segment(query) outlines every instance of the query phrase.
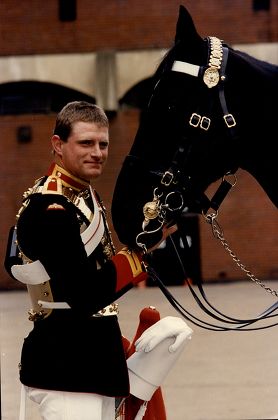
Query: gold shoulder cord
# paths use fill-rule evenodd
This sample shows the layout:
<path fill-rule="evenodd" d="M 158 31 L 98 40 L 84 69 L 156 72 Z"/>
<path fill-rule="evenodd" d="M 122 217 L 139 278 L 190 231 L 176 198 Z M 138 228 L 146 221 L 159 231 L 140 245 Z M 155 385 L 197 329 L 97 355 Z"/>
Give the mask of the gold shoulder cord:
<path fill-rule="evenodd" d="M 116 253 L 116 250 L 114 244 L 112 236 L 112 233 L 109 227 L 107 219 L 107 212 L 102 200 L 97 196 L 97 200 L 100 206 L 102 213 L 105 231 L 104 235 L 101 241 L 102 246 L 103 248 L 103 252 L 106 258 L 107 259 L 111 259 L 113 255 L 117 254 Z"/>
<path fill-rule="evenodd" d="M 223 56 L 223 49 L 221 40 L 216 37 L 208 37 L 208 41 L 210 45 L 210 55 L 208 63 L 209 67 L 205 70 L 203 77 L 204 82 L 207 86 L 209 88 L 215 87 L 218 83 L 220 79 L 219 70 L 220 70 Z"/>

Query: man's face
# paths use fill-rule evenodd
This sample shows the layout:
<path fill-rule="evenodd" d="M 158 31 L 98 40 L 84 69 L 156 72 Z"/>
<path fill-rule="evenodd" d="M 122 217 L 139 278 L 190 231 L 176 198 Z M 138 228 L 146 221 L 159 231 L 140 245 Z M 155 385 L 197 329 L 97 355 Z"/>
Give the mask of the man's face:
<path fill-rule="evenodd" d="M 60 159 L 60 164 L 69 172 L 73 175 L 84 180 L 89 181 L 100 176 L 108 156 L 109 134 L 108 127 L 104 127 L 94 123 L 84 122 L 79 122 L 73 123 L 71 133 L 66 142 L 62 141 L 59 136 L 53 135 L 52 142 L 55 151 Z"/>

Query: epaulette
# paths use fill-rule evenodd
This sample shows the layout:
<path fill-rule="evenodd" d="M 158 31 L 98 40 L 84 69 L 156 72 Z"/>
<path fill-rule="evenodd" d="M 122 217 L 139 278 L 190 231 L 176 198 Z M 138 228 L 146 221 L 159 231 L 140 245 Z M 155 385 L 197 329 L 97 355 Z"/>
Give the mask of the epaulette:
<path fill-rule="evenodd" d="M 36 180 L 35 185 L 32 187 L 28 188 L 28 190 L 24 192 L 23 197 L 24 201 L 25 200 L 30 196 L 37 193 L 44 194 L 54 194 L 63 195 L 63 193 L 62 182 L 60 178 L 55 176 L 51 176 L 46 178 L 44 182 L 42 182 L 43 178 Z"/>
<path fill-rule="evenodd" d="M 37 180 L 34 186 L 28 189 L 23 195 L 23 205 L 18 213 L 18 217 L 24 209 L 28 204 L 28 200 L 32 195 L 37 194 L 47 195 L 48 194 L 55 195 L 59 195 L 65 197 L 67 201 L 71 203 L 76 207 L 83 217 L 85 217 L 91 223 L 93 216 L 93 212 L 87 205 L 84 200 L 85 197 L 90 195 L 89 189 L 76 193 L 73 189 L 69 187 L 65 187 L 62 180 L 59 176 L 51 175 L 51 176 Z M 58 205 L 54 200 L 48 208 L 48 210 L 57 210 L 61 209 L 60 204 Z"/>

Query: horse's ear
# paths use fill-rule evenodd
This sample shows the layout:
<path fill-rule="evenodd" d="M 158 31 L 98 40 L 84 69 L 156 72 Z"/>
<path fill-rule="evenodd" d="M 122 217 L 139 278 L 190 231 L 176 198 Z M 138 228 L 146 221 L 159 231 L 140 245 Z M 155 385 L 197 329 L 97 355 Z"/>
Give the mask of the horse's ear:
<path fill-rule="evenodd" d="M 202 39 L 199 35 L 196 29 L 193 21 L 191 16 L 187 10 L 184 6 L 180 5 L 179 11 L 179 15 L 176 27 L 176 31 L 175 42 L 176 43 L 179 41 L 199 42 L 203 40 Z"/>

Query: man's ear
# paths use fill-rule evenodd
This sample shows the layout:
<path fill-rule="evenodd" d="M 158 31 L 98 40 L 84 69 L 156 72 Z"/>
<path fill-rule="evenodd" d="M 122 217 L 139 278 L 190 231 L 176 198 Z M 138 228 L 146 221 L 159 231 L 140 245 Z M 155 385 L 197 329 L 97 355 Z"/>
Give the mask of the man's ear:
<path fill-rule="evenodd" d="M 59 156 L 62 156 L 62 146 L 63 142 L 59 136 L 57 135 L 53 135 L 51 140 L 53 151 L 53 152 Z"/>

